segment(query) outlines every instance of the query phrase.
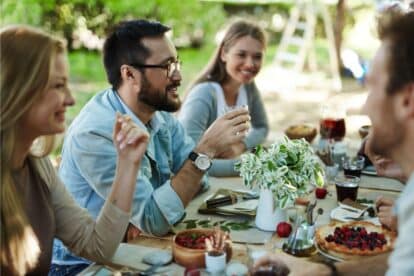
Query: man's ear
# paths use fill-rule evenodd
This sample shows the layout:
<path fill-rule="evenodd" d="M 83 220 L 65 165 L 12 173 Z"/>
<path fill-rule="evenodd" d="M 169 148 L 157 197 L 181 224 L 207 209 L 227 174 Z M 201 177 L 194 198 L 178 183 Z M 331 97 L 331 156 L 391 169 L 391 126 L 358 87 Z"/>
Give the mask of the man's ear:
<path fill-rule="evenodd" d="M 226 61 L 226 53 L 224 49 L 222 48 L 224 47 L 221 47 L 220 52 L 220 59 L 224 64 Z"/>
<path fill-rule="evenodd" d="M 414 82 L 409 82 L 411 83 L 406 84 L 402 90 L 398 91 L 394 97 L 397 100 L 393 102 L 396 104 L 394 105 L 395 111 L 398 117 L 404 120 L 410 120 L 414 119 Z"/>
<path fill-rule="evenodd" d="M 399 103 L 400 108 L 402 116 L 407 119 L 414 119 L 414 82 L 411 82 L 405 86 L 401 92 Z"/>
<path fill-rule="evenodd" d="M 132 87 L 133 86 L 137 86 L 138 88 L 141 87 L 141 74 L 133 71 L 131 67 L 127 65 L 121 65 L 120 70 L 122 82 L 123 84 L 127 84 Z"/>

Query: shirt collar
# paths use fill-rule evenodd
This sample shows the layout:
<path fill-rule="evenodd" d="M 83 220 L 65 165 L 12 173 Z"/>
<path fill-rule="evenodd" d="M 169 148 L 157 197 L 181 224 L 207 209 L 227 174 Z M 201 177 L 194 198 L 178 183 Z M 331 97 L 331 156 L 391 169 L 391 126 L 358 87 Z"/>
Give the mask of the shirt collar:
<path fill-rule="evenodd" d="M 114 96 L 115 94 L 115 99 L 120 105 L 121 109 L 121 113 L 129 115 L 138 126 L 148 130 L 148 132 L 153 133 L 155 133 L 159 131 L 166 122 L 165 121 L 160 112 L 161 111 L 156 111 L 148 124 L 151 127 L 147 127 L 129 108 L 123 101 L 116 90 L 112 90 Z"/>

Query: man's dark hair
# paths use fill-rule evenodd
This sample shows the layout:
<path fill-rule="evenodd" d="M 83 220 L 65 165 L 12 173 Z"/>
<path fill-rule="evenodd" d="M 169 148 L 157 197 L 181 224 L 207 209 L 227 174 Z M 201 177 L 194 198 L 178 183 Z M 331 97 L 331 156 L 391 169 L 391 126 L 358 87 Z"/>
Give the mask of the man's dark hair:
<path fill-rule="evenodd" d="M 115 90 L 121 85 L 121 79 L 120 68 L 122 64 L 139 63 L 144 63 L 151 53 L 150 49 L 147 49 L 141 42 L 142 38 L 161 36 L 170 29 L 170 28 L 158 22 L 154 22 L 145 20 L 132 20 L 121 22 L 115 26 L 105 41 L 103 49 L 103 59 L 108 81 Z"/>
<path fill-rule="evenodd" d="M 378 22 L 378 33 L 381 40 L 389 42 L 389 54 L 387 58 L 389 79 L 386 89 L 387 93 L 391 94 L 403 88 L 407 84 L 414 81 L 414 9 L 402 9 L 401 6 L 395 5 L 384 10 L 380 16 Z"/>

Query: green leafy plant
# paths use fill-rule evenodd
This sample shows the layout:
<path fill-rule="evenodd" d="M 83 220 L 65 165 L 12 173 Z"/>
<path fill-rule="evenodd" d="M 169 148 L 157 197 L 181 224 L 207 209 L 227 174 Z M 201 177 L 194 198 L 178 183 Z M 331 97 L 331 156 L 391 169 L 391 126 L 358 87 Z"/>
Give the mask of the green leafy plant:
<path fill-rule="evenodd" d="M 291 140 L 285 136 L 281 141 L 273 144 L 266 149 L 261 146 L 257 147 L 254 153 L 247 153 L 242 155 L 235 168 L 243 179 L 246 186 L 251 189 L 258 188 L 271 190 L 279 207 L 283 208 L 292 204 L 296 198 L 306 193 L 309 184 L 313 184 L 319 186 L 323 186 L 323 170 L 319 160 L 308 142 L 302 139 Z"/>
<path fill-rule="evenodd" d="M 248 221 L 241 222 L 227 221 L 223 220 L 212 222 L 214 221 L 209 220 L 205 220 L 189 219 L 182 222 L 186 225 L 185 229 L 200 228 L 210 228 L 217 227 L 217 226 L 221 228 L 221 230 L 229 232 L 232 230 L 236 231 L 247 230 L 251 228 L 253 228 Z"/>

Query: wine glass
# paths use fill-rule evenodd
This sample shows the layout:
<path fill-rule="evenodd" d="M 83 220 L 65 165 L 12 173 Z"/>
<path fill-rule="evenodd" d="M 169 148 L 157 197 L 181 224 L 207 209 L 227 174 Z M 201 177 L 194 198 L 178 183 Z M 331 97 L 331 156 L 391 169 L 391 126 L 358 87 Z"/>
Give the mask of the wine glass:
<path fill-rule="evenodd" d="M 320 121 L 320 134 L 323 140 L 324 139 L 338 141 L 342 141 L 346 134 L 345 117 L 346 113 L 344 108 L 340 106 L 331 104 L 329 105 L 324 105 L 322 108 L 322 115 Z"/>

